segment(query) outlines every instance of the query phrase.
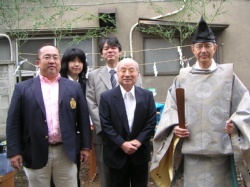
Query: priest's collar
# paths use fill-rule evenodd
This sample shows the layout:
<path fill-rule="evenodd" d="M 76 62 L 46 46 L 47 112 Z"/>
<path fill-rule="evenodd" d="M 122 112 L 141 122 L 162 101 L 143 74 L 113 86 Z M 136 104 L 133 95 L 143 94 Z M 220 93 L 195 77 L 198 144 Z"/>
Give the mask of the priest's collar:
<path fill-rule="evenodd" d="M 212 61 L 212 62 L 209 68 L 205 69 L 202 69 L 199 64 L 197 60 L 196 63 L 192 68 L 192 69 L 191 73 L 202 74 L 208 74 L 213 72 L 217 70 L 218 66 L 214 60 L 213 58 Z"/>

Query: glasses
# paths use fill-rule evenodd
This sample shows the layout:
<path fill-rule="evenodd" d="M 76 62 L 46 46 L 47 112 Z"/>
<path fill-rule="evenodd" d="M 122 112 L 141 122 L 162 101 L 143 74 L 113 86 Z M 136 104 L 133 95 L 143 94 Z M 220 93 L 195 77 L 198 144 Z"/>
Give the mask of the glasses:
<path fill-rule="evenodd" d="M 137 69 L 133 68 L 125 69 L 126 68 L 122 68 L 117 71 L 122 72 L 120 73 L 124 74 L 128 72 L 129 74 L 133 74 L 133 73 L 137 72 Z"/>
<path fill-rule="evenodd" d="M 46 55 L 41 58 L 47 61 L 49 61 L 51 59 L 55 61 L 61 60 L 60 59 L 60 57 L 56 55 L 54 56 Z M 39 58 L 38 60 L 40 60 Z"/>

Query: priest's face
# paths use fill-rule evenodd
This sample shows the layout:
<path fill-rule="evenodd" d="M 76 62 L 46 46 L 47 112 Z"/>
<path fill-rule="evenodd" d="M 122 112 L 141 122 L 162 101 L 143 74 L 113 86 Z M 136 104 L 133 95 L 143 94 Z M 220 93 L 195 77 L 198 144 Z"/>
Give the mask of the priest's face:
<path fill-rule="evenodd" d="M 213 58 L 215 51 L 216 53 L 217 45 L 215 43 L 209 42 L 205 42 L 207 43 L 197 43 L 193 44 L 191 48 L 194 55 L 198 62 L 200 66 L 200 67 L 205 68 L 209 68 L 212 62 L 212 58 Z"/>

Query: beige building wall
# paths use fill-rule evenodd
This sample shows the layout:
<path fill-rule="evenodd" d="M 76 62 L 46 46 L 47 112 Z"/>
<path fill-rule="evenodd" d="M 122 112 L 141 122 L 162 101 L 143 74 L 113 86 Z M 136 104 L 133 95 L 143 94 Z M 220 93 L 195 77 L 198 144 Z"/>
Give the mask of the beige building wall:
<path fill-rule="evenodd" d="M 249 10 L 250 6 L 250 1 L 246 0 L 235 0 L 231 2 L 233 3 L 227 5 L 226 9 L 228 13 L 222 17 L 221 21 L 229 24 L 229 28 L 225 30 L 222 36 L 223 40 L 220 46 L 223 50 L 222 56 L 223 62 L 221 63 L 233 63 L 234 65 L 235 72 L 249 90 L 250 88 L 250 76 L 249 72 L 250 68 L 250 59 L 249 50 L 248 46 L 250 42 L 250 23 L 249 25 L 250 19 L 250 14 Z"/>
<path fill-rule="evenodd" d="M 249 50 L 248 46 L 250 42 L 250 26 L 249 22 L 250 16 L 250 1 L 246 0 L 231 0 L 224 9 L 227 12 L 219 16 L 217 16 L 216 20 L 212 23 L 225 24 L 229 24 L 229 27 L 222 32 L 220 42 L 218 46 L 220 49 L 220 61 L 217 63 L 233 63 L 235 72 L 242 81 L 246 86 L 249 91 L 250 87 L 250 59 Z M 158 16 L 156 13 L 151 11 L 146 8 L 145 4 L 132 4 L 131 7 L 127 8 L 123 5 L 117 7 L 117 18 L 118 30 L 117 36 L 120 40 L 123 46 L 123 50 L 129 51 L 129 33 L 132 25 L 137 23 L 139 17 L 150 18 Z M 156 88 L 157 92 L 155 99 L 158 102 L 165 102 L 166 92 L 169 87 L 170 87 L 175 76 L 143 76 L 143 88 L 153 87 Z M 143 48 L 142 34 L 138 31 L 133 31 L 133 48 L 135 52 Z M 139 63 L 143 63 L 143 53 L 134 53 L 134 57 Z M 169 12 L 170 12 L 176 9 L 168 3 L 161 3 L 165 7 L 169 7 Z M 201 17 L 198 17 L 192 21 L 198 22 Z M 143 67 L 140 68 L 143 75 Z M 124 8 L 126 10 L 124 13 Z"/>
<path fill-rule="evenodd" d="M 235 72 L 246 86 L 250 90 L 249 69 L 250 71 L 250 56 L 248 50 L 248 45 L 250 42 L 250 26 L 249 22 L 250 14 L 250 0 L 231 0 L 224 9 L 227 12 L 215 18 L 217 19 L 212 23 L 225 24 L 229 24 L 229 27 L 222 32 L 219 45 L 220 51 L 220 63 L 234 63 Z M 70 5 L 74 4 L 80 7 L 76 12 L 65 15 L 63 19 L 67 20 L 79 15 L 88 14 L 98 15 L 99 9 L 104 9 L 108 10 L 112 9 L 116 9 L 116 20 L 118 32 L 110 35 L 114 35 L 117 36 L 121 43 L 123 48 L 123 56 L 130 56 L 130 40 L 129 35 L 133 26 L 137 23 L 139 18 L 152 18 L 160 15 L 154 11 L 147 1 L 128 1 L 128 2 L 116 0 L 88 1 L 81 1 L 73 0 L 71 1 L 67 1 L 66 5 Z M 134 52 L 133 56 L 135 60 L 139 62 L 142 76 L 143 86 L 145 88 L 151 87 L 156 88 L 157 94 L 154 99 L 158 102 L 164 102 L 165 100 L 167 90 L 171 85 L 173 80 L 176 75 L 158 76 L 157 77 L 151 76 L 144 76 L 143 57 L 143 34 L 136 29 L 132 33 L 133 42 L 132 44 Z M 90 28 L 99 26 L 98 20 L 89 21 L 83 20 L 73 23 L 73 26 L 78 29 Z M 157 2 L 162 8 L 165 13 L 175 12 L 176 8 L 172 3 L 166 1 L 164 2 Z M 95 53 L 99 52 L 98 49 L 98 40 L 93 40 L 95 46 L 93 48 Z M 22 27 L 29 27 L 30 23 L 26 20 Z M 191 21 L 198 22 L 201 16 L 197 16 Z M 53 27 L 59 27 L 60 23 L 56 22 L 50 26 Z M 94 63 L 97 65 L 103 65 L 100 61 Z M 99 59 L 100 56 L 97 55 L 96 59 Z M 167 20 L 171 20 L 170 16 Z"/>

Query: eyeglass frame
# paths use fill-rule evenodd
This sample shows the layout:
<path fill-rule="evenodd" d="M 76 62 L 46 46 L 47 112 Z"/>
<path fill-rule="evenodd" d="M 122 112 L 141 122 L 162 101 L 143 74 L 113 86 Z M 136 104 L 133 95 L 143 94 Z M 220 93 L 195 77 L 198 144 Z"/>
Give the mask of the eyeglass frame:
<path fill-rule="evenodd" d="M 51 55 L 53 56 L 49 55 L 45 54 L 47 55 L 45 55 L 41 58 L 37 58 L 37 60 L 39 60 L 43 59 L 47 61 L 49 61 L 50 59 L 54 59 L 52 60 L 56 61 L 60 60 L 60 56 L 56 55 Z"/>

